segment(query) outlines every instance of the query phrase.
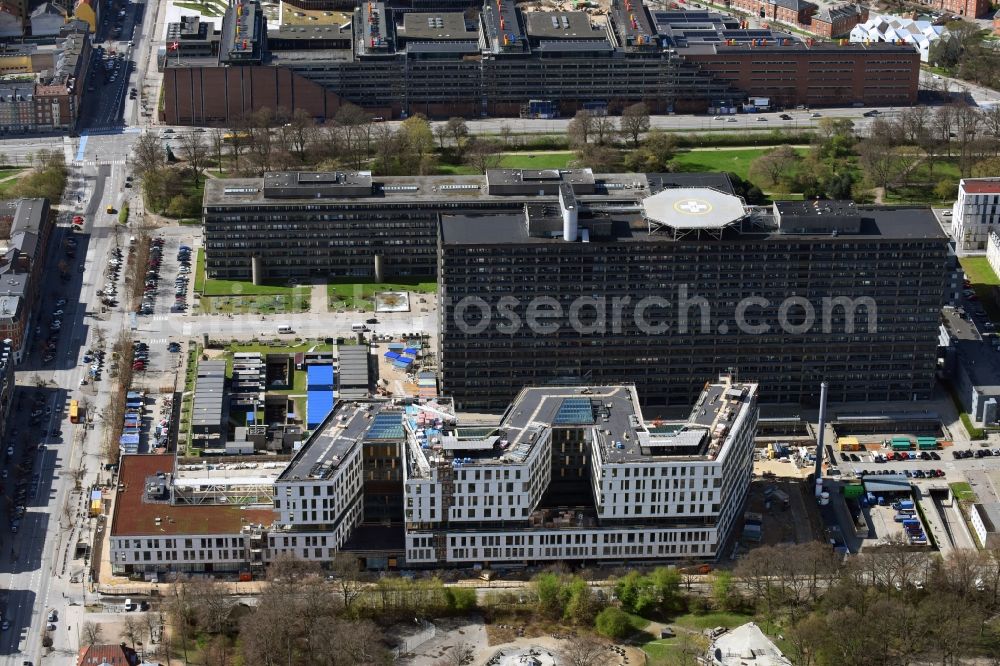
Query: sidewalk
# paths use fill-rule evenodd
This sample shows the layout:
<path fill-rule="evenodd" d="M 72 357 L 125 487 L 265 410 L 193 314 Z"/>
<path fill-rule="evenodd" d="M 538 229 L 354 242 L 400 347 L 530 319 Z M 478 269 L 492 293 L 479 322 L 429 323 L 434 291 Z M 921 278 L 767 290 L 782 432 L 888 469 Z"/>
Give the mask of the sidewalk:
<path fill-rule="evenodd" d="M 329 302 L 327 285 L 323 283 L 313 284 L 311 290 L 310 311 L 314 313 L 324 314 L 329 312 Z"/>

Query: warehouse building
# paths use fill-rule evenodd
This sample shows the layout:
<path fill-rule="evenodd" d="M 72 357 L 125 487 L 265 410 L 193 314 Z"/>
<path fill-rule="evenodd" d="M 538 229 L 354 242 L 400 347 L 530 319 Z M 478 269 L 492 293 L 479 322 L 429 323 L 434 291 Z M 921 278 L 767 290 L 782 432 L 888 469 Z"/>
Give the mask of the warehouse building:
<path fill-rule="evenodd" d="M 639 1 L 615 0 L 600 20 L 584 11 L 522 12 L 513 2 L 488 1 L 476 12 L 451 11 L 417 12 L 391 8 L 380 2 L 362 3 L 348 23 L 322 27 L 282 26 L 272 43 L 263 22 L 241 30 L 237 50 L 228 47 L 237 5 L 230 5 L 223 27 L 219 55 L 165 60 L 162 120 L 169 124 L 223 124 L 228 125 L 259 108 L 302 109 L 319 120 L 331 119 L 346 101 L 387 119 L 422 113 L 431 117 L 569 115 L 582 108 L 601 108 L 615 114 L 630 104 L 646 102 L 654 112 L 696 112 L 745 101 L 750 96 L 768 97 L 777 105 L 908 105 L 916 102 L 920 60 L 912 46 L 881 43 L 857 44 L 803 41 L 794 35 L 769 28 L 749 28 L 729 17 L 706 11 L 650 10 Z M 242 17 L 261 15 L 254 2 L 245 2 Z"/>

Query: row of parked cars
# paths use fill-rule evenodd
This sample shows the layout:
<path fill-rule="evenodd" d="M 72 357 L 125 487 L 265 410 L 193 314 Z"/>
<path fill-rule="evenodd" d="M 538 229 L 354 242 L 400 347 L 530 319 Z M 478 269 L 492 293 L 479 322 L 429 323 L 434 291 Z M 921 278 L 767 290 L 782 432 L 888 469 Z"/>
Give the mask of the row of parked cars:
<path fill-rule="evenodd" d="M 858 470 L 858 476 L 868 476 L 889 475 L 901 473 L 910 478 L 941 478 L 945 476 L 945 472 L 939 469 L 923 470 L 904 470 L 900 472 L 896 470 L 886 469 L 878 470 Z"/>
<path fill-rule="evenodd" d="M 144 371 L 149 360 L 149 349 L 148 344 L 140 341 L 133 341 L 133 371 Z"/>
<path fill-rule="evenodd" d="M 147 271 L 145 275 L 145 284 L 142 302 L 139 310 L 139 314 L 150 315 L 154 312 L 156 296 L 158 289 L 159 271 L 162 260 L 162 248 L 165 241 L 161 238 L 154 238 L 151 242 L 149 262 Z"/>
<path fill-rule="evenodd" d="M 940 454 L 934 451 L 909 452 L 905 451 L 890 451 L 884 454 L 880 453 L 872 454 L 872 461 L 876 463 L 881 463 L 897 461 L 917 460 L 918 459 L 926 461 L 936 460 L 935 461 L 941 460 Z"/>
<path fill-rule="evenodd" d="M 59 335 L 61 331 L 62 317 L 65 314 L 63 309 L 67 304 L 66 298 L 59 298 L 55 303 L 55 308 L 51 316 L 48 337 L 44 344 L 42 351 L 42 359 L 43 363 L 48 363 L 54 360 L 58 343 Z M 42 333 L 41 327 L 38 327 L 38 334 Z"/>
<path fill-rule="evenodd" d="M 952 452 L 955 459 L 980 458 L 996 456 L 1000 457 L 1000 448 L 990 449 L 986 448 L 971 450 L 956 450 Z"/>
<path fill-rule="evenodd" d="M 106 274 L 109 283 L 101 290 L 97 290 L 97 294 L 102 300 L 102 304 L 108 307 L 113 307 L 117 305 L 117 284 L 123 262 L 123 251 L 119 248 L 115 248 L 112 252 L 112 257 L 109 261 L 109 265 Z"/>
<path fill-rule="evenodd" d="M 175 301 L 169 310 L 173 313 L 177 313 L 184 312 L 187 308 L 187 304 L 186 300 L 191 269 L 191 248 L 186 245 L 181 245 L 178 250 L 177 257 L 180 267 L 177 278 L 175 280 Z"/>

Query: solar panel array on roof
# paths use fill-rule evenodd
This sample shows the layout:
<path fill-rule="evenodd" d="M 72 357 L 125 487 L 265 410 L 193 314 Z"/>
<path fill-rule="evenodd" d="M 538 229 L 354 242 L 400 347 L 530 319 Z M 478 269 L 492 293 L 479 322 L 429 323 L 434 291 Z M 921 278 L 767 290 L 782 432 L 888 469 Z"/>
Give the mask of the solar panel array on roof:
<path fill-rule="evenodd" d="M 586 425 L 595 423 L 592 405 L 588 398 L 565 398 L 562 402 L 554 419 L 552 424 L 559 425 Z"/>
<path fill-rule="evenodd" d="M 396 411 L 383 411 L 375 415 L 365 439 L 385 440 L 394 439 L 400 439 L 404 437 L 404 432 L 402 422 L 402 412 Z"/>

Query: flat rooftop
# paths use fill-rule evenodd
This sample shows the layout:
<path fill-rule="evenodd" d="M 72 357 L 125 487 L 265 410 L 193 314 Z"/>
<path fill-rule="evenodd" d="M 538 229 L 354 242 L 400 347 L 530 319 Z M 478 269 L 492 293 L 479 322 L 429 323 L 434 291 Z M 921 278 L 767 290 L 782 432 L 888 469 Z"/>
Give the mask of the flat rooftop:
<path fill-rule="evenodd" d="M 982 338 L 972 323 L 959 317 L 955 308 L 942 308 L 942 317 L 946 329 L 954 339 L 957 356 L 957 362 L 961 365 L 976 389 L 991 394 L 1000 393 L 1000 352 L 991 345 L 989 341 Z"/>
<path fill-rule="evenodd" d="M 245 525 L 257 524 L 270 525 L 277 517 L 272 508 L 258 506 L 245 508 L 234 505 L 174 505 L 164 502 L 146 502 L 145 497 L 145 485 L 148 479 L 159 474 L 169 475 L 173 472 L 174 455 L 122 455 L 114 514 L 111 526 L 111 536 L 152 536 L 238 534 Z"/>
<path fill-rule="evenodd" d="M 431 13 L 417 12 L 409 12 L 403 15 L 402 25 L 397 25 L 397 37 L 409 40 L 443 40 L 447 41 L 454 40 L 468 41 L 477 39 L 478 33 L 475 22 L 466 21 L 464 12 L 435 12 Z"/>
<path fill-rule="evenodd" d="M 375 402 L 341 402 L 336 404 L 333 410 L 312 434 L 279 477 L 280 482 L 308 481 L 328 478 L 333 475 L 352 448 L 359 445 L 362 437 L 370 425 L 369 414 L 380 408 L 380 404 Z"/>
<path fill-rule="evenodd" d="M 983 178 L 981 179 L 963 179 L 961 182 L 962 187 L 967 194 L 1000 194 L 1000 178 Z"/>
<path fill-rule="evenodd" d="M 566 242 L 559 238 L 529 236 L 523 214 L 484 214 L 445 214 L 441 216 L 441 238 L 444 245 L 486 245 L 556 243 Z M 947 237 L 928 208 L 859 208 L 860 224 L 856 233 L 837 233 L 838 241 L 847 238 L 909 240 L 933 239 L 945 241 Z M 621 242 L 677 242 L 672 236 L 655 232 L 650 234 L 636 203 L 636 209 L 633 213 L 623 206 L 610 214 L 612 237 L 599 239 L 591 238 L 591 244 L 604 241 Z M 800 240 L 831 240 L 830 232 L 798 233 L 780 231 L 775 228 L 735 230 L 731 227 L 724 230 L 719 239 L 702 238 L 704 242 L 723 242 L 795 239 Z M 581 229 L 587 226 L 587 197 L 578 197 L 584 205 L 578 221 Z"/>
<path fill-rule="evenodd" d="M 527 35 L 544 39 L 597 40 L 606 40 L 606 34 L 603 29 L 594 25 L 586 12 L 580 11 L 571 11 L 567 12 L 528 12 L 524 14 L 527 25 Z"/>
<path fill-rule="evenodd" d="M 563 428 L 588 430 L 600 448 L 605 463 L 623 463 L 672 459 L 711 459 L 719 455 L 728 432 L 719 425 L 729 427 L 741 408 L 750 405 L 756 394 L 756 385 L 717 383 L 706 388 L 686 421 L 647 424 L 643 419 L 635 387 L 631 385 L 612 386 L 528 387 L 520 392 L 495 427 L 472 428 L 458 423 L 457 436 L 443 437 L 443 450 L 452 453 L 461 466 L 480 464 L 520 464 L 526 459 L 546 430 Z"/>
<path fill-rule="evenodd" d="M 558 197 L 554 189 L 547 191 L 560 183 L 560 170 L 533 170 L 502 169 L 489 172 L 489 181 L 486 175 L 454 176 L 411 176 L 373 177 L 364 173 L 338 172 L 346 180 L 339 182 L 305 182 L 297 172 L 272 173 L 263 178 L 243 178 L 211 179 L 205 183 L 203 206 L 282 205 L 301 202 L 330 205 L 358 205 L 368 203 L 413 203 L 422 205 L 451 204 L 457 202 L 508 202 L 516 206 L 517 202 L 537 199 L 555 202 Z M 596 187 L 593 195 L 578 195 L 583 202 L 590 196 L 605 200 L 635 200 L 637 196 L 649 193 L 645 174 L 635 173 L 588 175 L 588 170 L 563 170 L 561 180 L 583 188 Z M 525 190 L 490 195 L 491 185 L 510 186 Z M 363 191 L 367 186 L 366 177 L 372 180 L 370 187 Z M 529 187 L 536 182 L 540 187 Z"/>
<path fill-rule="evenodd" d="M 280 9 L 280 22 L 282 26 L 299 26 L 303 27 L 314 26 L 340 26 L 353 21 L 353 15 L 347 12 L 332 10 L 305 9 L 285 2 L 281 2 Z"/>

